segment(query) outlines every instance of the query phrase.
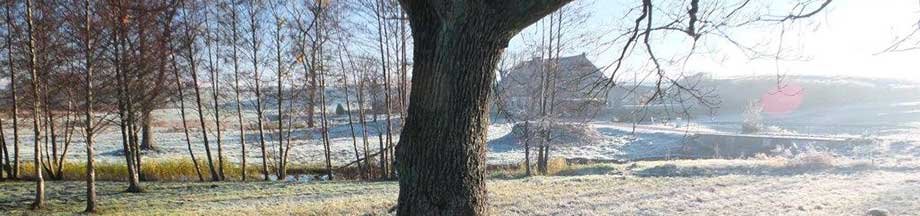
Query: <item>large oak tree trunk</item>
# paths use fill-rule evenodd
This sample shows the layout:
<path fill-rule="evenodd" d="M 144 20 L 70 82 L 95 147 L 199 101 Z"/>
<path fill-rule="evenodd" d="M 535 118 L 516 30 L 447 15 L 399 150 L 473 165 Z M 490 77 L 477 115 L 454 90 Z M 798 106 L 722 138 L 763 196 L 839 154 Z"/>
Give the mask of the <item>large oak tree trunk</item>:
<path fill-rule="evenodd" d="M 565 4 L 568 0 L 441 1 L 402 0 L 401 4 L 409 16 L 415 42 L 413 79 L 407 120 L 396 151 L 400 190 L 397 209 L 399 215 L 486 215 L 486 192 L 484 175 L 486 134 L 489 122 L 488 115 L 492 83 L 495 77 L 494 71 L 503 51 L 511 38 L 523 28 Z"/>

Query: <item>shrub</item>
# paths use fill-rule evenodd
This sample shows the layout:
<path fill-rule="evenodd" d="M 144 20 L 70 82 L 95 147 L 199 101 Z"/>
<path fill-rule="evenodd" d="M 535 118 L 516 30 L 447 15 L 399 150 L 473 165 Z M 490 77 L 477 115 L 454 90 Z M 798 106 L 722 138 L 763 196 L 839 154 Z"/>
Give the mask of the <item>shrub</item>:
<path fill-rule="evenodd" d="M 341 103 L 340 103 L 336 105 L 335 114 L 338 115 L 343 115 L 347 114 L 345 109 Z"/>
<path fill-rule="evenodd" d="M 742 130 L 741 133 L 746 134 L 751 134 L 760 132 L 763 128 L 762 117 L 761 112 L 762 114 L 763 109 L 762 105 L 756 102 L 749 102 L 748 106 L 743 114 Z"/>
<path fill-rule="evenodd" d="M 836 164 L 836 158 L 832 154 L 825 152 L 806 152 L 808 153 L 799 154 L 789 162 L 788 166 L 794 168 L 816 169 L 820 169 L 832 167 Z"/>
<path fill-rule="evenodd" d="M 565 159 L 564 158 L 556 157 L 552 157 L 547 163 L 547 175 L 551 175 L 549 176 L 555 175 L 562 171 L 567 169 L 568 165 Z"/>

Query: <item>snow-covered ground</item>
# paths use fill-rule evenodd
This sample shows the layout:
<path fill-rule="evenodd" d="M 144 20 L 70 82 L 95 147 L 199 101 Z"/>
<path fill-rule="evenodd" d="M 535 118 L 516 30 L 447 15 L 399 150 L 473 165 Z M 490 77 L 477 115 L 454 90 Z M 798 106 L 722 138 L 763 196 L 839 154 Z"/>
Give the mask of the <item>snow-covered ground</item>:
<path fill-rule="evenodd" d="M 688 132 L 687 128 L 676 128 L 660 125 L 637 125 L 634 134 L 632 124 L 596 121 L 586 125 L 599 133 L 600 137 L 595 143 L 583 145 L 558 145 L 552 147 L 550 153 L 551 157 L 575 158 L 598 160 L 628 160 L 658 158 L 667 158 L 676 155 L 687 138 L 687 134 L 700 130 L 709 131 L 705 128 L 691 128 Z M 487 156 L 490 163 L 506 164 L 511 163 L 518 163 L 524 160 L 525 150 L 516 139 L 510 139 L 511 124 L 493 124 L 490 128 L 489 141 L 489 152 Z"/>
<path fill-rule="evenodd" d="M 890 148 L 920 156 L 920 103 L 902 103 L 840 107 L 834 107 L 822 110 L 805 110 L 780 116 L 765 115 L 765 124 L 779 133 L 847 137 L 864 137 L 880 139 Z M 566 145 L 554 146 L 549 154 L 553 157 L 578 158 L 601 160 L 630 160 L 656 158 L 668 158 L 676 154 L 687 140 L 687 134 L 702 132 L 711 133 L 721 132 L 734 133 L 740 130 L 740 115 L 726 114 L 710 118 L 699 118 L 692 123 L 640 125 L 602 121 L 595 121 L 585 124 L 600 135 L 596 142 L 582 145 Z M 145 157 L 157 159 L 188 158 L 188 152 L 180 118 L 177 109 L 164 109 L 156 112 L 157 118 L 155 132 L 158 150 L 145 153 Z M 497 121 L 488 128 L 488 164 L 505 164 L 520 163 L 524 157 L 524 147 L 510 136 L 513 124 Z M 350 128 L 346 116 L 334 116 L 330 133 L 333 164 L 342 165 L 355 160 L 354 143 L 363 154 L 364 142 L 362 138 L 363 129 L 360 124 L 355 124 L 356 142 L 352 140 Z M 324 160 L 320 129 L 301 128 L 292 132 L 290 159 L 293 164 L 320 164 Z M 111 126 L 97 136 L 97 159 L 104 161 L 123 161 L 121 138 L 117 127 Z M 233 162 L 238 162 L 242 153 L 239 132 L 235 116 L 231 113 L 223 117 L 222 143 L 221 147 L 225 158 Z M 385 130 L 386 122 L 381 115 L 375 123 L 368 116 L 368 148 L 371 153 L 378 152 L 381 141 L 386 142 L 386 136 L 379 133 Z M 204 157 L 205 148 L 194 111 L 190 111 L 187 119 L 191 132 L 192 151 L 200 158 Z M 261 154 L 257 130 L 251 127 L 245 133 L 247 161 L 251 163 L 261 162 Z M 20 131 L 21 141 L 21 158 L 26 161 L 31 160 L 32 144 L 29 127 L 23 124 Z M 77 133 L 68 153 L 68 159 L 79 160 L 86 158 L 82 135 Z M 278 150 L 277 130 L 267 129 L 266 149 L 271 156 Z M 212 128 L 208 134 L 213 157 L 217 156 L 216 135 Z M 5 125 L 7 140 L 11 141 L 12 127 Z M 398 142 L 399 134 L 396 130 L 391 137 L 393 144 Z M 244 119 L 255 119 L 254 113 L 246 113 Z M 268 121 L 265 125 L 275 129 L 276 122 Z M 393 125 L 399 125 L 399 117 L 393 117 Z"/>
<path fill-rule="evenodd" d="M 550 153 L 552 157 L 599 159 L 605 160 L 622 159 L 657 158 L 668 157 L 670 152 L 675 152 L 683 141 L 686 133 L 675 128 L 648 126 L 639 126 L 634 135 L 630 124 L 603 122 L 593 122 L 588 125 L 599 132 L 601 136 L 597 143 L 585 145 L 553 147 Z M 188 148 L 178 115 L 176 110 L 159 110 L 155 135 L 157 151 L 145 151 L 145 158 L 160 159 L 188 158 Z M 490 125 L 488 135 L 488 164 L 508 164 L 523 162 L 524 148 L 509 137 L 513 125 L 508 123 L 497 123 Z M 362 139 L 363 129 L 360 124 L 355 123 L 355 132 L 358 139 L 354 143 L 351 136 L 351 128 L 347 123 L 347 117 L 334 117 L 330 133 L 333 164 L 342 165 L 355 160 L 354 145 L 358 145 L 359 153 L 363 155 L 364 140 Z M 296 164 L 321 164 L 324 159 L 320 129 L 300 128 L 292 131 L 290 162 Z M 97 160 L 117 162 L 123 160 L 121 137 L 117 127 L 108 127 L 96 137 Z M 239 162 L 242 154 L 238 125 L 231 124 L 235 119 L 228 115 L 222 129 L 221 148 L 224 157 L 230 162 Z M 368 145 L 370 153 L 376 153 L 380 146 L 381 141 L 386 142 L 386 135 L 379 133 L 385 131 L 386 125 L 384 118 L 379 117 L 377 122 L 368 122 Z M 200 132 L 196 116 L 187 116 L 190 131 L 192 151 L 200 158 L 204 158 L 205 150 L 202 133 Z M 245 133 L 247 161 L 252 163 L 261 162 L 261 150 L 257 132 L 254 127 Z M 20 131 L 21 159 L 28 161 L 32 158 L 32 136 L 24 125 Z M 85 160 L 85 148 L 82 135 L 76 134 L 67 155 L 69 160 Z M 276 153 L 278 148 L 278 130 L 266 130 L 266 148 L 270 157 Z M 217 156 L 216 133 L 211 125 L 208 136 L 213 158 Z M 398 132 L 394 132 L 391 138 L 396 144 L 400 138 Z M 392 125 L 399 125 L 399 119 L 394 117 Z M 266 125 L 276 126 L 277 122 L 267 122 Z M 7 128 L 7 135 L 13 132 Z"/>
<path fill-rule="evenodd" d="M 164 109 L 156 111 L 157 118 L 154 129 L 157 151 L 144 151 L 144 157 L 150 159 L 160 159 L 189 158 L 188 146 L 177 109 Z M 258 132 L 255 125 L 246 130 L 244 137 L 240 133 L 235 114 L 222 116 L 221 149 L 224 157 L 230 162 L 239 162 L 242 154 L 241 137 L 245 138 L 247 163 L 261 163 L 261 151 Z M 290 162 L 296 164 L 321 164 L 324 160 L 323 149 L 320 128 L 295 128 L 291 133 L 291 149 L 289 154 Z M 351 135 L 351 129 L 345 116 L 331 117 L 330 137 L 333 163 L 342 165 L 355 160 L 354 147 Z M 115 126 L 108 126 L 102 132 L 97 132 L 95 149 L 98 161 L 124 161 L 120 130 Z M 386 119 L 379 115 L 376 122 L 368 115 L 367 127 L 369 152 L 374 153 L 378 151 L 381 141 L 386 142 L 386 135 L 378 132 L 386 131 Z M 186 121 L 190 129 L 191 150 L 202 160 L 206 151 L 197 117 L 194 111 L 187 111 Z M 279 145 L 277 125 L 277 121 L 265 121 L 265 148 L 270 158 L 277 154 Z M 20 156 L 22 160 L 31 161 L 33 136 L 27 125 L 20 125 Z M 67 154 L 68 160 L 82 160 L 86 158 L 84 138 L 81 133 L 77 132 Z M 216 131 L 211 119 L 209 119 L 208 139 L 212 156 L 217 157 Z M 363 127 L 354 119 L 355 134 L 358 138 L 356 143 L 363 154 Z M 10 150 L 12 151 L 11 125 L 4 126 Z M 255 119 L 254 113 L 245 113 L 244 119 Z M 398 132 L 394 132 L 392 137 L 394 145 L 398 140 Z M 400 119 L 394 118 L 391 124 L 398 125 Z M 319 116 L 317 115 L 315 124 L 319 125 Z M 295 125 L 304 125 L 304 122 L 295 122 Z"/>

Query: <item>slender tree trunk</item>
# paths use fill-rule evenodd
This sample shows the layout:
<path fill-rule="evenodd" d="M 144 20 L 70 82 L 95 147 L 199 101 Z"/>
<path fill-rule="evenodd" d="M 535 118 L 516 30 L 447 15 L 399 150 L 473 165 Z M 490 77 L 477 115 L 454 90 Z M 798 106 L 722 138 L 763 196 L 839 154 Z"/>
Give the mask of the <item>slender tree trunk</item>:
<path fill-rule="evenodd" d="M 210 148 L 210 144 L 207 131 L 208 129 L 205 120 L 204 106 L 202 104 L 201 95 L 201 91 L 199 83 L 197 67 L 197 62 L 195 48 L 195 42 L 198 36 L 192 22 L 188 16 L 192 16 L 187 11 L 184 17 L 186 21 L 185 30 L 186 41 L 184 45 L 187 53 L 187 59 L 189 66 L 189 72 L 192 78 L 193 85 L 195 96 L 196 107 L 198 111 L 198 115 L 199 125 L 203 136 L 203 140 L 211 181 L 219 181 L 220 177 L 214 164 Z"/>
<path fill-rule="evenodd" d="M 316 71 L 311 68 L 309 76 L 309 85 L 308 92 L 309 98 L 307 112 L 307 127 L 311 128 L 315 128 L 315 107 L 317 95 L 317 90 L 316 92 L 317 84 L 317 78 Z M 311 61 L 315 63 L 314 57 L 315 59 L 315 50 L 311 55 Z"/>
<path fill-rule="evenodd" d="M 200 166 L 192 149 L 190 134 L 185 109 L 186 109 L 185 102 L 184 88 L 181 82 L 182 78 L 179 72 L 178 64 L 175 53 L 172 53 L 171 57 L 172 59 L 172 68 L 174 73 L 178 95 L 178 99 L 180 115 L 188 151 L 197 175 L 200 181 L 204 182 L 205 180 L 201 171 Z"/>
<path fill-rule="evenodd" d="M 385 20 L 385 1 L 381 0 L 376 1 L 376 11 L 375 11 L 378 24 L 378 41 L 380 56 L 381 71 L 384 81 L 384 107 L 386 115 L 386 143 L 381 145 L 381 158 L 385 158 L 381 162 L 383 170 L 383 174 L 384 178 L 388 178 L 391 172 L 387 168 L 388 163 L 387 163 L 386 158 L 389 158 L 389 150 L 392 146 L 391 129 L 391 115 L 390 92 L 390 86 L 388 68 L 389 70 L 389 46 L 388 37 L 384 30 L 388 29 Z"/>
<path fill-rule="evenodd" d="M 13 1 L 11 1 L 6 4 L 6 18 L 8 33 L 6 38 L 7 42 L 8 64 L 10 75 L 10 82 L 12 110 L 12 114 L 13 146 L 13 161 L 7 166 L 10 166 L 10 178 L 15 179 L 19 178 L 20 168 L 20 161 L 19 154 L 20 150 L 19 131 L 19 119 L 18 92 L 17 94 L 18 85 L 12 56 L 13 56 L 12 36 L 14 28 L 12 24 L 12 5 Z"/>
<path fill-rule="evenodd" d="M 4 122 L 1 116 L 0 119 L 0 181 L 5 180 L 9 177 L 9 170 L 7 166 L 9 159 L 5 133 L 2 126 Z"/>
<path fill-rule="evenodd" d="M 545 141 L 543 141 L 543 137 L 541 134 L 541 141 L 540 145 L 538 149 L 538 154 L 537 169 L 539 173 L 545 175 L 547 171 L 547 168 L 546 157 L 544 156 L 546 145 Z"/>
<path fill-rule="evenodd" d="M 130 128 L 131 120 L 131 113 L 130 109 L 131 105 L 130 97 L 127 92 L 127 75 L 125 74 L 121 49 L 124 45 L 122 33 L 124 23 L 114 23 L 116 31 L 112 33 L 115 53 L 114 54 L 114 62 L 117 81 L 119 123 L 128 174 L 128 181 L 129 185 L 126 192 L 135 193 L 142 192 L 139 182 L 139 167 L 137 167 L 135 151 L 132 144 L 133 140 L 132 133 Z M 126 17 L 123 11 L 119 11 L 119 17 Z"/>
<path fill-rule="evenodd" d="M 126 60 L 124 54 L 129 53 L 122 49 L 128 48 L 126 29 L 127 21 L 129 16 L 126 9 L 117 9 L 118 20 L 113 23 L 115 27 L 112 34 L 114 46 L 114 63 L 117 80 L 119 111 L 120 126 L 128 174 L 128 187 L 125 192 L 138 193 L 143 191 L 140 185 L 140 179 L 139 175 L 141 168 L 138 164 L 139 154 L 136 139 L 133 105 L 132 95 L 129 91 L 129 77 L 127 68 L 125 64 Z"/>
<path fill-rule="evenodd" d="M 281 19 L 276 17 L 274 41 L 275 42 L 276 62 L 277 72 L 276 70 L 277 78 L 277 97 L 276 101 L 277 105 L 278 131 L 278 143 L 277 166 L 276 175 L 279 180 L 283 180 L 286 176 L 286 169 L 285 165 L 286 159 L 284 156 L 284 129 L 283 88 L 284 75 L 282 57 L 282 49 L 281 45 L 282 41 L 281 29 L 283 24 Z"/>
<path fill-rule="evenodd" d="M 544 171 L 543 169 L 544 174 L 548 175 L 550 174 L 548 168 L 550 157 L 550 150 L 551 146 L 548 146 L 544 148 L 544 154 L 543 152 L 544 160 Z"/>
<path fill-rule="evenodd" d="M 87 171 L 86 174 L 87 192 L 86 196 L 87 202 L 84 212 L 91 213 L 96 211 L 96 195 L 95 176 L 94 141 L 95 131 L 93 117 L 94 90 L 93 82 L 94 78 L 93 74 L 94 48 L 92 42 L 92 30 L 90 12 L 91 14 L 90 0 L 84 0 L 85 24 L 85 67 L 86 65 L 85 84 L 86 97 L 85 100 L 85 123 L 84 127 L 85 133 L 86 152 L 87 156 L 86 167 Z"/>
<path fill-rule="evenodd" d="M 288 175 L 287 174 L 287 168 L 289 156 L 289 153 L 292 148 L 292 142 L 291 142 L 293 130 L 294 122 L 295 117 L 289 116 L 287 120 L 287 125 L 285 131 L 285 140 L 284 138 L 285 144 L 284 150 L 281 154 L 281 157 L 284 162 L 284 176 Z M 288 110 L 294 110 L 294 99 L 290 99 L 288 102 Z"/>
<path fill-rule="evenodd" d="M 145 176 L 143 175 L 142 170 L 141 151 L 139 143 L 140 138 L 138 133 L 140 129 L 137 127 L 137 123 L 138 118 L 137 113 L 134 108 L 134 97 L 132 93 L 128 93 L 127 102 L 128 106 L 127 107 L 130 148 L 132 148 L 133 157 L 134 157 L 136 175 L 138 175 L 138 181 L 145 180 Z M 126 81 L 126 86 L 131 86 L 131 82 L 129 77 L 125 77 Z"/>
<path fill-rule="evenodd" d="M 548 168 L 550 158 L 551 160 L 550 153 L 552 140 L 552 136 L 551 132 L 556 122 L 555 109 L 558 106 L 556 102 L 557 94 L 559 89 L 557 83 L 559 72 L 559 64 L 562 47 L 561 42 L 562 32 L 561 34 L 562 18 L 562 12 L 557 13 L 555 21 L 553 15 L 550 15 L 550 44 L 549 49 L 550 57 L 549 72 L 551 73 L 549 77 L 549 89 L 550 93 L 549 98 L 549 106 L 548 114 L 549 120 L 547 128 L 547 146 L 543 149 L 544 163 L 544 174 L 550 174 Z M 553 46 L 553 40 L 555 40 L 555 44 Z M 556 31 L 552 31 L 554 27 Z"/>
<path fill-rule="evenodd" d="M 530 137 L 531 137 L 529 121 L 525 121 L 524 126 L 524 132 L 523 136 L 525 151 L 525 175 L 527 176 L 531 176 L 532 174 L 531 168 L 530 153 Z"/>
<path fill-rule="evenodd" d="M 389 49 L 385 40 L 387 38 L 386 33 L 384 8 L 385 1 L 381 0 L 375 0 L 375 16 L 377 23 L 378 32 L 378 37 L 377 39 L 380 58 L 381 73 L 383 76 L 385 84 L 384 86 L 386 94 L 385 97 L 389 96 L 387 83 L 388 55 Z M 378 129 L 378 138 L 380 138 L 379 148 L 380 152 L 380 158 L 381 178 L 385 178 L 388 173 L 387 164 L 387 148 L 389 145 L 389 119 L 387 119 L 387 143 L 384 143 L 382 137 Z M 384 108 L 388 118 L 389 118 L 389 99 L 384 98 L 385 103 Z M 376 124 L 376 111 L 375 114 L 374 112 Z"/>
<path fill-rule="evenodd" d="M 131 193 L 141 192 L 141 189 L 139 185 L 139 181 L 136 169 L 136 163 L 133 149 L 130 143 L 130 134 L 127 121 L 126 103 L 123 98 L 126 97 L 123 87 L 124 80 L 119 69 L 115 69 L 118 74 L 119 86 L 119 120 L 122 141 L 128 174 L 128 181 L 129 185 L 126 192 L 133 192 Z"/>
<path fill-rule="evenodd" d="M 42 160 L 41 153 L 42 151 L 40 143 L 41 138 L 40 113 L 40 93 L 38 73 L 36 67 L 37 56 L 36 49 L 36 45 L 34 33 L 34 28 L 32 8 L 32 0 L 26 0 L 26 17 L 28 34 L 29 40 L 28 44 L 29 58 L 29 68 L 31 76 L 32 94 L 33 98 L 32 109 L 33 118 L 34 148 L 33 154 L 35 163 L 34 168 L 36 179 L 36 185 L 35 198 L 32 204 L 32 209 L 41 209 L 45 207 L 44 198 L 44 181 L 41 168 Z"/>
<path fill-rule="evenodd" d="M 63 180 L 64 173 L 63 172 L 63 168 L 66 160 L 66 156 L 69 150 L 69 147 L 71 143 L 74 132 L 74 127 L 71 110 L 75 110 L 73 107 L 73 99 L 74 99 L 72 91 L 68 90 L 68 95 L 66 112 L 64 121 L 62 150 L 60 155 L 55 156 L 55 161 L 54 180 Z"/>
<path fill-rule="evenodd" d="M 210 144 L 208 138 L 207 131 L 207 127 L 204 116 L 203 107 L 201 101 L 200 87 L 198 85 L 197 73 L 195 69 L 192 69 L 193 84 L 195 92 L 196 106 L 199 111 L 199 121 L 201 128 L 205 150 L 206 155 L 208 162 L 211 179 L 213 181 L 220 181 L 219 175 L 214 165 L 213 160 L 211 156 Z M 196 66 L 190 66 L 193 68 Z"/>
<path fill-rule="evenodd" d="M 379 161 L 378 159 L 380 169 L 379 178 L 383 179 L 386 178 L 386 174 L 388 173 L 388 169 L 386 161 L 387 161 L 387 154 L 384 154 L 387 150 L 385 146 L 384 138 L 383 137 L 383 133 L 380 133 L 378 128 L 378 132 L 377 137 L 378 135 Z M 377 121 L 375 119 L 375 126 Z"/>
<path fill-rule="evenodd" d="M 540 108 L 538 130 L 539 128 L 539 143 L 537 165 L 537 169 L 540 174 L 546 174 L 546 166 L 544 152 L 547 143 L 547 128 L 546 123 L 547 117 L 548 95 L 548 83 L 546 62 L 547 56 L 545 46 L 552 46 L 551 39 L 548 45 L 546 43 L 546 28 L 541 28 L 541 44 L 539 64 L 540 69 Z M 545 26 L 545 22 L 541 22 L 541 26 Z"/>
<path fill-rule="evenodd" d="M 85 133 L 87 161 L 86 162 L 86 174 L 87 192 L 86 196 L 87 202 L 84 212 L 96 212 L 96 196 L 95 175 L 94 142 L 94 138 L 93 111 L 93 97 L 91 79 L 92 81 L 92 70 L 90 67 L 87 71 L 87 92 Z"/>
<path fill-rule="evenodd" d="M 309 86 L 308 90 L 309 100 L 307 114 L 307 125 L 310 129 L 315 127 L 315 109 L 317 101 L 317 74 L 316 65 L 311 65 L 308 76 L 309 82 Z M 322 39 L 316 38 L 311 45 L 310 62 L 312 64 L 316 63 L 317 53 L 316 45 Z M 314 25 L 318 25 L 318 19 L 314 18 L 313 22 Z M 320 16 L 316 12 L 315 17 Z"/>
<path fill-rule="evenodd" d="M 205 28 L 206 32 L 205 37 L 205 44 L 208 54 L 208 58 L 209 72 L 212 89 L 212 93 L 214 109 L 215 125 L 215 139 L 217 150 L 217 156 L 218 164 L 217 168 L 218 174 L 218 180 L 224 180 L 224 166 L 222 146 L 222 133 L 220 113 L 220 99 L 219 94 L 220 90 L 218 69 L 217 70 L 213 56 L 217 55 L 212 52 L 212 39 L 209 19 L 210 15 L 206 9 L 205 14 Z M 217 44 L 217 49 L 220 50 L 219 43 Z"/>
<path fill-rule="evenodd" d="M 58 180 L 55 171 L 56 170 L 55 166 L 57 163 L 57 140 L 55 126 L 55 121 L 53 113 L 54 110 L 51 107 L 50 97 L 44 96 L 46 120 L 45 124 L 49 130 L 45 135 L 51 139 L 45 139 L 51 145 L 49 149 L 47 145 L 45 147 L 46 155 L 45 153 L 46 160 L 44 160 L 45 164 L 44 166 L 47 172 L 49 179 L 54 180 Z M 49 84 L 46 79 L 42 87 L 44 90 L 44 94 L 50 92 L 49 88 Z M 50 150 L 50 153 L 46 152 Z"/>
<path fill-rule="evenodd" d="M 236 2 L 233 2 L 230 7 L 231 13 L 230 21 L 231 29 L 231 36 L 232 56 L 234 76 L 234 88 L 236 108 L 238 120 L 241 151 L 241 181 L 247 181 L 247 167 L 245 125 L 243 119 L 242 108 L 240 78 L 238 46 L 239 40 L 238 27 L 238 23 L 239 18 L 237 13 Z"/>
<path fill-rule="evenodd" d="M 322 131 L 323 140 L 325 151 L 325 159 L 327 174 L 330 180 L 334 179 L 332 166 L 331 161 L 331 145 L 328 131 L 329 129 L 328 124 L 326 104 L 325 89 L 325 75 L 321 74 L 324 72 L 320 72 L 320 87 L 321 109 Z"/>
<path fill-rule="evenodd" d="M 405 124 L 405 115 L 407 110 L 408 98 L 408 66 L 407 43 L 408 38 L 407 33 L 407 24 L 406 22 L 407 18 L 404 11 L 400 11 L 401 19 L 399 20 L 400 26 L 400 32 L 401 52 L 402 60 L 400 66 L 401 66 L 400 99 L 400 112 L 401 124 Z"/>
<path fill-rule="evenodd" d="M 259 135 L 260 148 L 262 159 L 262 173 L 265 181 L 269 181 L 269 173 L 267 163 L 267 155 L 263 120 L 264 116 L 261 87 L 261 78 L 259 70 L 259 61 L 258 50 L 260 41 L 258 37 L 258 25 L 257 21 L 258 15 L 255 9 L 257 2 L 255 1 L 250 1 L 250 28 L 252 48 L 252 61 L 254 77 L 256 101 L 257 127 Z"/>
<path fill-rule="evenodd" d="M 312 50 L 313 54 L 311 58 L 313 62 L 312 66 L 314 79 L 318 78 L 321 116 L 322 132 L 321 130 L 324 148 L 324 153 L 328 179 L 332 180 L 334 179 L 331 159 L 331 145 L 329 135 L 329 125 L 327 116 L 326 91 L 326 75 L 327 71 L 325 66 L 324 53 L 325 31 L 325 7 L 322 3 L 322 1 L 315 1 L 314 29 L 316 38 L 313 44 Z"/>
<path fill-rule="evenodd" d="M 261 88 L 259 83 L 261 82 L 258 72 L 256 72 L 255 86 L 256 90 L 255 90 L 257 102 L 257 126 L 259 133 L 260 146 L 262 155 L 262 169 L 264 180 L 269 181 L 269 176 L 268 178 L 269 172 L 267 166 L 267 154 L 265 142 L 264 125 L 263 121 L 264 117 L 264 112 L 262 100 Z M 258 71 L 258 66 L 254 66 L 254 71 Z M 254 65 L 258 64 L 256 60 L 254 60 Z"/>
<path fill-rule="evenodd" d="M 62 149 L 61 153 L 56 159 L 55 171 L 56 173 L 55 180 L 63 180 L 63 168 L 72 138 L 73 132 L 72 110 L 76 110 L 73 107 L 73 102 L 74 96 L 71 90 L 68 89 L 67 106 L 63 124 L 63 134 Z"/>
<path fill-rule="evenodd" d="M 373 171 L 371 165 L 370 159 L 368 133 L 365 108 L 364 103 L 365 105 L 366 101 L 364 97 L 363 76 L 360 83 L 358 79 L 357 71 L 353 71 L 356 79 L 357 90 L 356 93 L 358 106 L 358 110 L 359 120 L 362 127 L 362 131 L 363 149 L 365 161 L 365 165 L 368 178 L 370 178 Z"/>
<path fill-rule="evenodd" d="M 351 102 L 349 95 L 349 84 L 347 75 L 346 68 L 343 57 L 341 51 L 338 54 L 340 66 L 342 70 L 342 76 L 347 115 L 349 127 L 350 127 L 353 144 L 354 151 L 356 159 L 356 163 L 361 173 L 366 174 L 366 171 L 360 160 L 361 160 L 359 151 L 357 143 L 357 137 L 355 129 L 352 115 Z M 342 47 L 343 51 L 345 50 L 344 44 Z M 365 175 L 364 177 L 366 180 L 367 176 Z M 352 67 L 351 70 L 355 70 Z"/>
<path fill-rule="evenodd" d="M 205 115 L 203 109 L 204 108 L 202 104 L 201 95 L 196 65 L 195 54 L 193 50 L 192 37 L 189 37 L 190 42 L 187 44 L 188 58 L 191 76 L 192 76 L 193 87 L 195 92 L 195 96 L 196 106 L 198 110 L 198 118 L 201 129 L 205 151 L 210 173 L 211 181 L 220 181 L 219 175 L 215 167 L 211 153 L 207 130 L 207 126 L 205 120 Z M 187 31 L 191 31 L 188 28 Z"/>

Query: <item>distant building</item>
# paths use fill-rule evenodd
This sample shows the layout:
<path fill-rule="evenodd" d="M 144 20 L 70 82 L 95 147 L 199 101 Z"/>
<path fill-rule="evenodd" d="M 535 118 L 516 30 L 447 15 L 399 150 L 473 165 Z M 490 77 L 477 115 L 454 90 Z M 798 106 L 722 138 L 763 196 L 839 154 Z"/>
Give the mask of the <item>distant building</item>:
<path fill-rule="evenodd" d="M 547 102 L 547 109 L 552 107 L 557 116 L 568 117 L 594 114 L 604 105 L 604 89 L 597 85 L 602 84 L 607 79 L 603 74 L 585 55 L 580 55 L 555 59 L 545 59 L 537 58 L 515 65 L 512 69 L 502 73 L 496 90 L 499 94 L 500 109 L 513 113 L 520 118 L 533 118 L 540 115 L 542 104 L 541 95 L 552 95 L 555 91 L 555 97 Z M 556 88 L 542 89 L 543 83 Z"/>

